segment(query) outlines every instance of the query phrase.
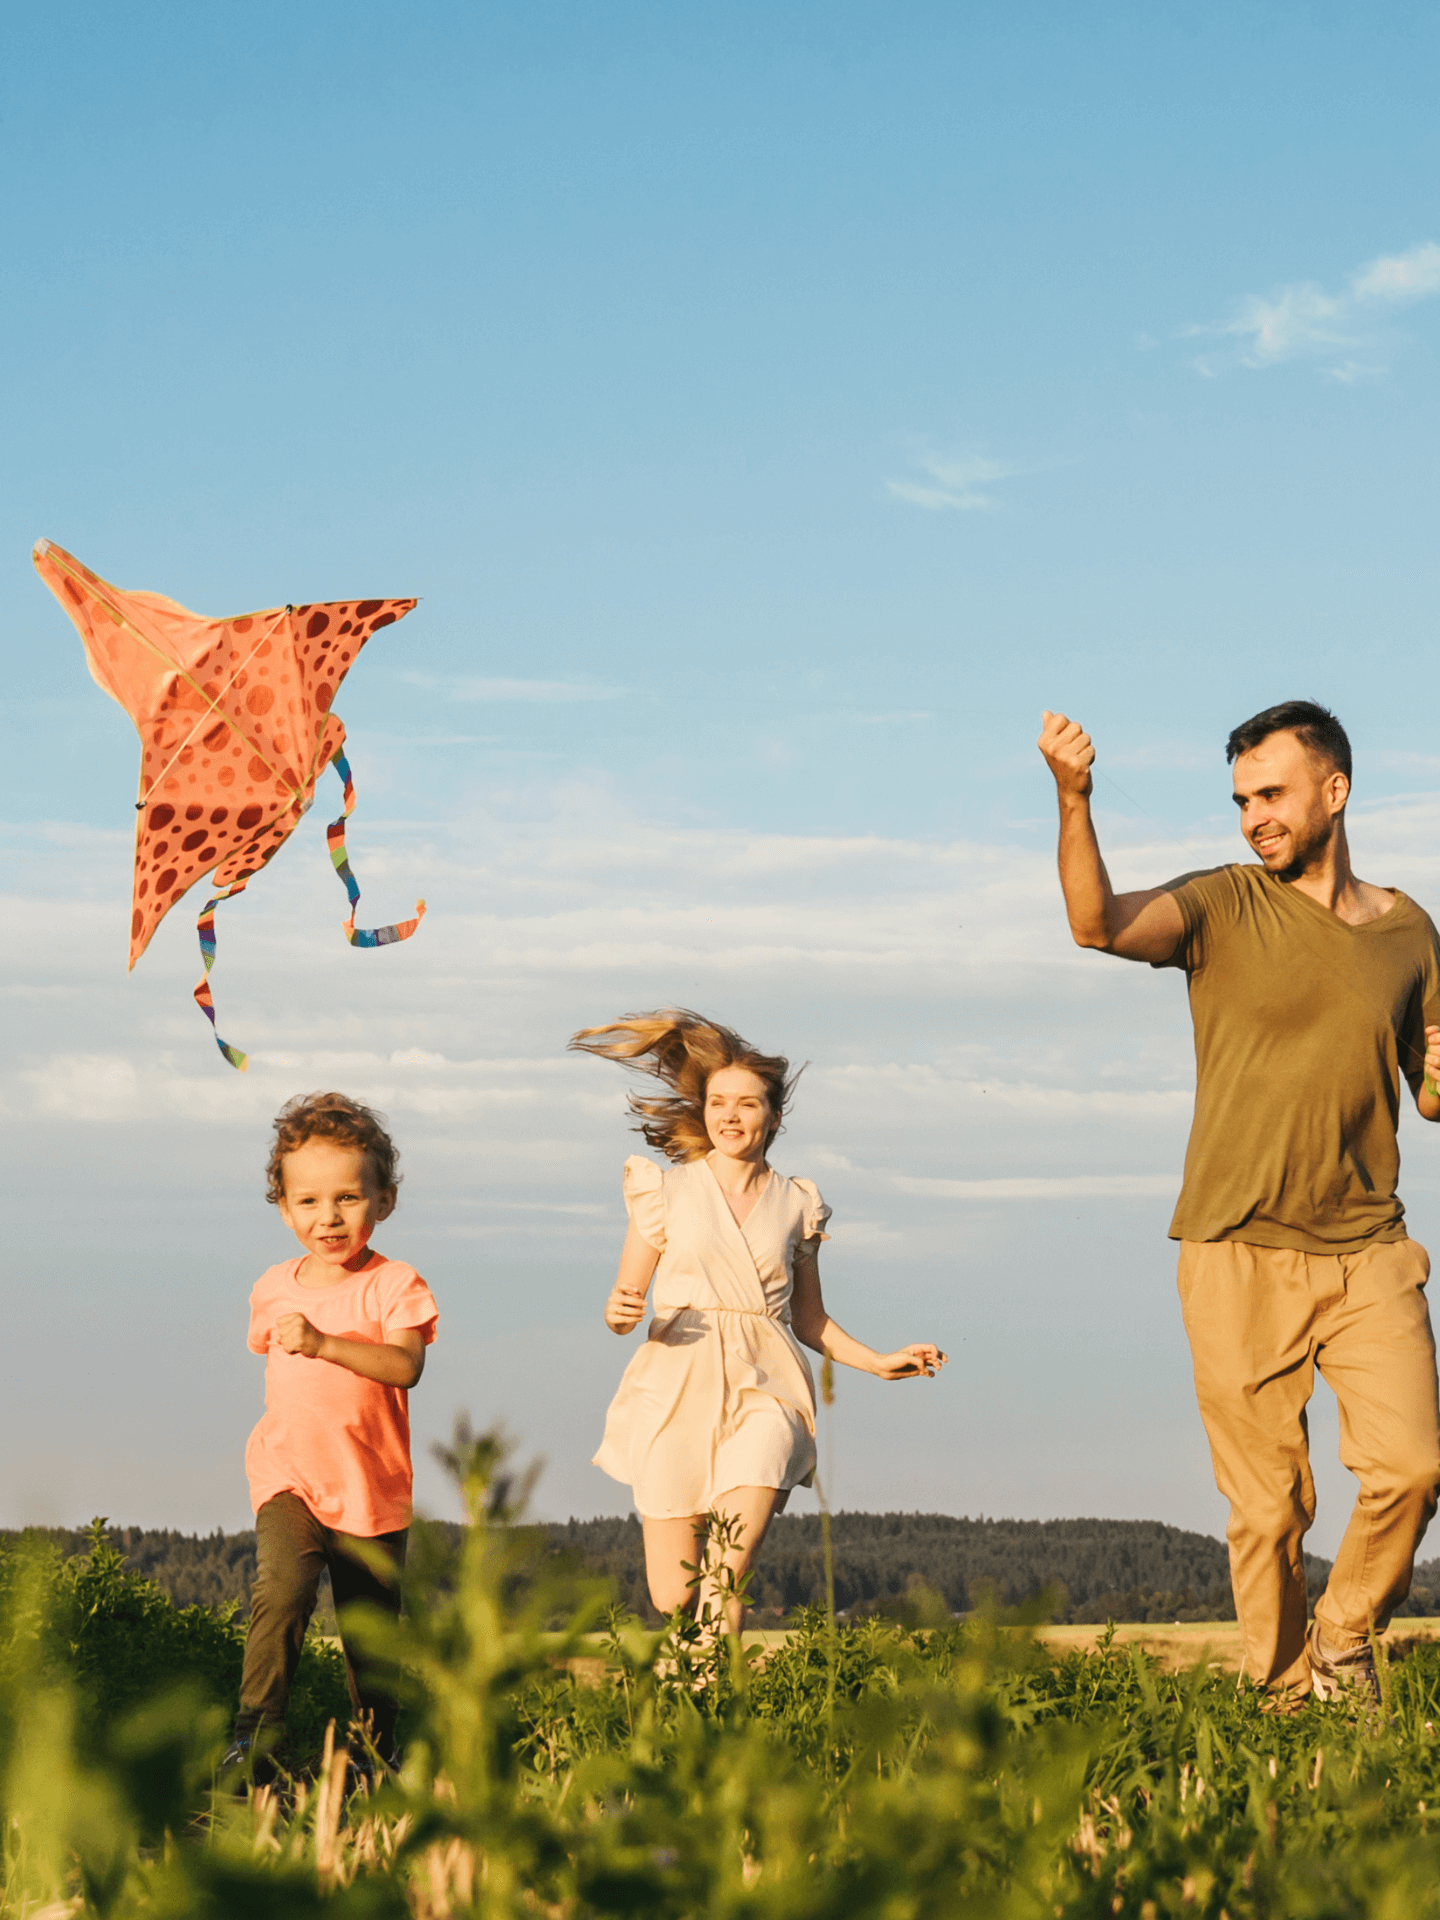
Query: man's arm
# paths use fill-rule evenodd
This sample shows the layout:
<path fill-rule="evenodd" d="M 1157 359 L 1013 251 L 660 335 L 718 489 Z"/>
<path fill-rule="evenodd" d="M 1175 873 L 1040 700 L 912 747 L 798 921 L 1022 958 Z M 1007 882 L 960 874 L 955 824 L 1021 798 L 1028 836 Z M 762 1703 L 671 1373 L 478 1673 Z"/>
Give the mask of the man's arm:
<path fill-rule="evenodd" d="M 1184 935 L 1184 919 L 1172 892 L 1157 888 L 1115 895 L 1101 855 L 1091 813 L 1093 743 L 1077 722 L 1046 710 L 1038 745 L 1056 781 L 1060 818 L 1059 873 L 1073 939 L 1082 947 L 1099 949 L 1135 961 L 1164 962 L 1172 959 Z"/>

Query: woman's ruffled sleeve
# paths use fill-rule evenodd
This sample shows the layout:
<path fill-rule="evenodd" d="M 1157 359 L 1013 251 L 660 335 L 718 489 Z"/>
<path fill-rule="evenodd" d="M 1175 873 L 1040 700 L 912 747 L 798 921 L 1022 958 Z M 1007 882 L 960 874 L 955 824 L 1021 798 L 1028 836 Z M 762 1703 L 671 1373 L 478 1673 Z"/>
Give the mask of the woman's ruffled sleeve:
<path fill-rule="evenodd" d="M 795 1179 L 794 1184 L 804 1195 L 803 1239 L 829 1240 L 830 1236 L 824 1230 L 826 1224 L 832 1216 L 832 1210 L 824 1201 L 814 1183 L 806 1179 Z"/>
<path fill-rule="evenodd" d="M 657 1251 L 664 1251 L 666 1240 L 662 1189 L 663 1173 L 658 1165 L 642 1156 L 631 1156 L 625 1163 L 623 1178 L 623 1195 L 630 1219 L 643 1239 Z"/>

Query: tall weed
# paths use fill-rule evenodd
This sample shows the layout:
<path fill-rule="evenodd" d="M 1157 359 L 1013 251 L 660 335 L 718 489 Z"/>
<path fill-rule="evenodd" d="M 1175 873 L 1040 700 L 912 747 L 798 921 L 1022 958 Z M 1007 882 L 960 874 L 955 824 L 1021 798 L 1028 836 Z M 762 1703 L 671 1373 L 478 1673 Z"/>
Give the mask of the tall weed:
<path fill-rule="evenodd" d="M 608 1606 L 606 1593 L 543 1553 L 517 1521 L 525 1487 L 509 1477 L 498 1441 L 460 1432 L 450 1458 L 469 1518 L 459 1556 L 418 1530 L 405 1619 L 357 1618 L 349 1624 L 400 1671 L 409 1735 L 402 1769 L 369 1789 L 347 1762 L 344 1721 L 308 1776 L 237 1802 L 210 1791 L 225 1715 L 201 1668 L 179 1692 L 96 1678 L 102 1645 L 118 1657 L 149 1615 L 132 1596 L 66 1665 L 59 1655 L 78 1582 L 103 1609 L 104 1564 L 62 1577 L 53 1566 L 9 1575 L 0 1678 L 4 1739 L 4 1915 L 80 1910 L 104 1916 L 304 1915 L 576 1920 L 638 1914 L 671 1920 L 1091 1920 L 1182 1915 L 1211 1920 L 1440 1920 L 1439 1650 L 1418 1646 L 1388 1668 L 1385 1716 L 1313 1704 L 1290 1718 L 1271 1716 L 1232 1676 L 1203 1665 L 1176 1675 L 1108 1640 L 1096 1653 L 1049 1657 L 1026 1629 L 993 1618 L 914 1629 L 874 1620 L 843 1627 L 817 1607 L 766 1657 L 682 1619 L 655 1633 Z"/>

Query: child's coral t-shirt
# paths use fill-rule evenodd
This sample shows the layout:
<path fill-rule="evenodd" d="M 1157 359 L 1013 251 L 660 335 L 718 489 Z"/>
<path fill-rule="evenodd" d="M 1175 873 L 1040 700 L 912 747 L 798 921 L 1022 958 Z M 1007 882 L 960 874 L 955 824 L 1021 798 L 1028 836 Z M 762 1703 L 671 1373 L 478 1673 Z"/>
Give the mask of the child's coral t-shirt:
<path fill-rule="evenodd" d="M 407 1528 L 412 1518 L 412 1477 L 407 1390 L 377 1383 L 331 1362 L 286 1352 L 275 1334 L 280 1316 L 300 1312 L 322 1333 L 371 1343 L 386 1344 L 398 1330 L 418 1330 L 427 1346 L 435 1337 L 439 1309 L 428 1287 L 410 1265 L 386 1259 L 325 1289 L 302 1286 L 298 1280 L 301 1257 L 270 1268 L 252 1288 L 248 1346 L 266 1357 L 266 1411 L 247 1442 L 246 1467 L 254 1511 L 281 1492 L 295 1493 L 327 1528 L 368 1538 Z"/>

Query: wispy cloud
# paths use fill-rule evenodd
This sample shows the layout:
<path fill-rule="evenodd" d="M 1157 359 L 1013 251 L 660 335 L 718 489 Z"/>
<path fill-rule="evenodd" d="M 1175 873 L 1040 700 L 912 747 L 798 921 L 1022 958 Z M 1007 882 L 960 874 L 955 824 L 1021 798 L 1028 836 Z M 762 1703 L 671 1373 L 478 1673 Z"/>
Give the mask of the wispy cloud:
<path fill-rule="evenodd" d="M 921 480 L 886 479 L 885 486 L 890 496 L 931 511 L 984 512 L 1003 504 L 992 489 L 1001 482 L 1042 470 L 1054 462 L 1036 464 L 993 458 L 979 449 L 954 455 L 922 449 L 914 458 L 925 479 Z"/>
<path fill-rule="evenodd" d="M 1331 292 L 1311 281 L 1291 283 L 1266 296 L 1248 295 L 1230 320 L 1186 328 L 1187 337 L 1210 337 L 1236 343 L 1229 351 L 1204 354 L 1194 363 L 1197 371 L 1213 378 L 1230 359 L 1257 370 L 1301 359 L 1321 362 L 1323 376 L 1348 385 L 1381 376 L 1387 369 L 1373 357 L 1376 323 L 1384 313 L 1440 293 L 1440 244 L 1426 240 L 1397 255 L 1381 255 L 1351 272 L 1343 289 Z"/>
<path fill-rule="evenodd" d="M 895 1176 L 892 1185 L 897 1192 L 914 1196 L 978 1201 L 1028 1201 L 1131 1198 L 1176 1195 L 1180 1184 L 1177 1172 L 1154 1174 L 1094 1174 L 1070 1176 L 1020 1176 L 985 1179 L 953 1179 Z"/>
<path fill-rule="evenodd" d="M 407 673 L 401 676 L 410 684 L 441 694 L 451 702 L 509 702 L 554 703 L 610 700 L 623 696 L 624 689 L 573 682 L 510 678 L 452 677 Z"/>

